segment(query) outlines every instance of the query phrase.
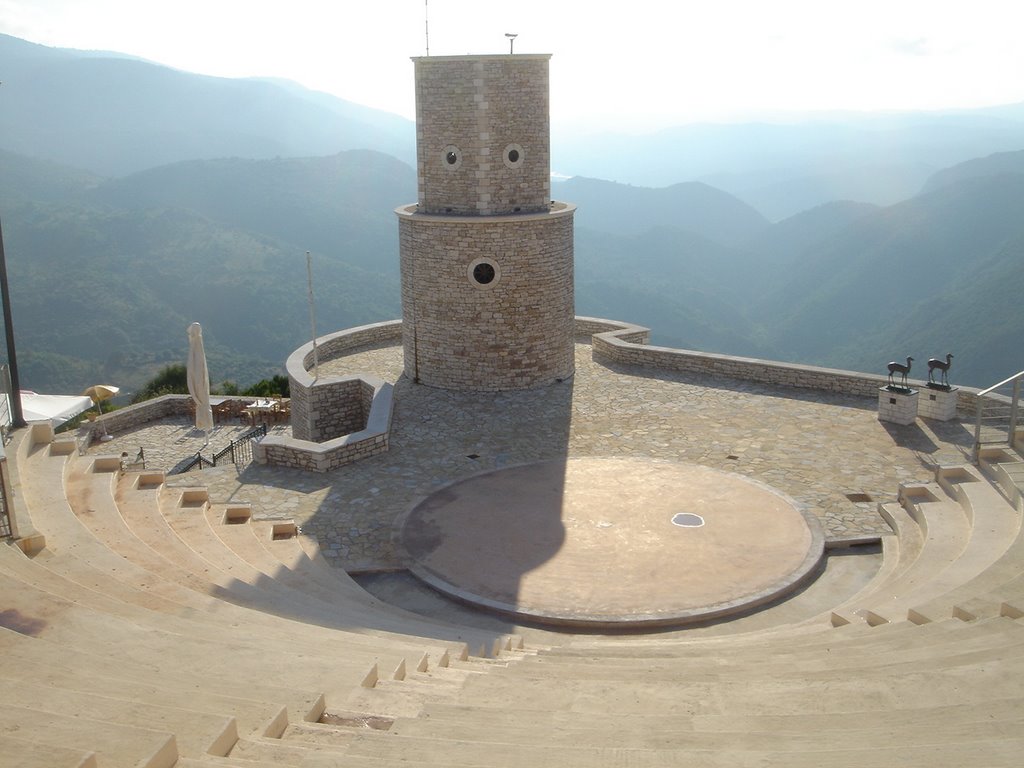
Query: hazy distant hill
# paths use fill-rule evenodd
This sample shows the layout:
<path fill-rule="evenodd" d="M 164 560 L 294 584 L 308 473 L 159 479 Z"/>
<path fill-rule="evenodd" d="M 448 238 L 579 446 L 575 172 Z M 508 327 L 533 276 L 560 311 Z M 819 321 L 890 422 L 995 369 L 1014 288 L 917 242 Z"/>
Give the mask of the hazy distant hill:
<path fill-rule="evenodd" d="M 182 160 L 231 157 L 261 158 L 326 155 L 349 149 L 375 149 L 411 161 L 414 150 L 414 131 L 411 121 L 298 87 L 271 81 L 216 78 L 184 72 L 137 59 L 41 46 L 0 34 L 0 71 L 3 81 L 3 102 L 0 111 L 0 147 L 17 153 L 79 167 L 104 175 L 121 175 Z"/>
<path fill-rule="evenodd" d="M 194 211 L 223 225 L 259 233 L 361 267 L 388 272 L 397 270 L 397 225 L 393 208 L 416 200 L 416 175 L 408 165 L 382 153 L 355 150 L 327 157 L 260 160 L 241 159 L 189 161 L 140 172 L 129 177 L 107 181 L 91 190 L 84 199 L 128 210 L 142 210 L 167 207 Z"/>
<path fill-rule="evenodd" d="M 748 202 L 773 221 L 839 198 L 888 205 L 914 195 L 933 171 L 991 152 L 1024 150 L 1024 108 L 1016 105 L 998 109 L 967 111 L 946 114 L 844 115 L 775 123 L 699 124 L 677 127 L 646 135 L 607 134 L 556 136 L 553 158 L 554 170 L 567 175 L 583 175 L 657 188 L 691 180 L 705 181 Z"/>
<path fill-rule="evenodd" d="M 326 331 L 398 316 L 397 233 L 391 200 L 408 201 L 411 168 L 378 153 L 352 152 L 326 158 L 282 161 L 202 161 L 178 165 L 103 184 L 77 185 L 80 172 L 68 168 L 66 184 L 52 182 L 37 196 L 32 189 L 19 194 L 0 181 L 5 241 L 23 386 L 44 391 L 80 391 L 91 381 L 109 380 L 127 388 L 137 387 L 160 365 L 184 360 L 187 323 L 202 322 L 214 381 L 231 378 L 246 384 L 282 370 L 284 357 L 309 337 L 305 250 L 313 252 L 318 321 Z M 37 168 L 59 177 L 58 166 L 0 153 L 0 180 Z M 53 199 L 53 189 L 65 189 L 62 199 Z M 287 177 L 294 186 L 281 189 Z"/>
<path fill-rule="evenodd" d="M 919 359 L 952 350 L 956 356 L 960 382 L 979 384 L 992 383 L 1024 367 L 1024 345 L 1006 343 L 1008 337 L 1024 338 L 1024 315 L 1018 302 L 996 300 L 1005 290 L 999 281 L 1007 281 L 1017 289 L 1024 284 L 1024 255 L 1019 250 L 1024 234 L 1024 174 L 967 179 L 859 218 L 837 235 L 801 250 L 791 262 L 791 278 L 778 290 L 765 295 L 751 307 L 752 316 L 771 326 L 771 338 L 783 357 L 870 370 L 882 368 L 886 359 L 909 355 Z M 913 348 L 916 339 L 930 339 L 930 349 Z M 963 344 L 958 349 L 935 349 L 949 346 L 957 338 Z M 988 298 L 990 289 L 1000 288 Z"/>
<path fill-rule="evenodd" d="M 654 227 L 672 226 L 677 229 L 689 231 L 720 243 L 729 244 L 741 242 L 768 228 L 768 221 L 749 205 L 718 189 L 696 182 L 678 184 L 663 188 L 636 187 L 583 177 L 574 177 L 554 187 L 553 192 L 560 198 L 578 205 L 576 222 L 579 226 L 620 235 L 639 235 Z"/>
<path fill-rule="evenodd" d="M 997 153 L 981 158 L 973 159 L 943 170 L 930 177 L 922 190 L 925 193 L 932 192 L 944 187 L 966 179 L 989 177 L 1007 174 L 1024 174 L 1024 150 L 1019 151 Z"/>

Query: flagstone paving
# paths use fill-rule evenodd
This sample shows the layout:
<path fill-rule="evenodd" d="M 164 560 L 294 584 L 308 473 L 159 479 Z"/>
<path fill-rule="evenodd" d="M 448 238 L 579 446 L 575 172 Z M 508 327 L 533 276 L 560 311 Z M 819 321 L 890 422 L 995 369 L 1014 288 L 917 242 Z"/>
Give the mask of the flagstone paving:
<path fill-rule="evenodd" d="M 740 474 L 765 482 L 803 504 L 821 520 L 828 538 L 838 539 L 889 532 L 877 511 L 877 502 L 895 501 L 900 482 L 931 480 L 930 464 L 968 461 L 972 434 L 957 420 L 899 426 L 878 422 L 874 400 L 701 375 L 666 373 L 630 366 L 610 366 L 593 361 L 589 344 L 578 344 L 575 376 L 569 381 L 533 391 L 492 394 L 457 393 L 413 384 L 402 376 L 402 351 L 397 345 L 368 348 L 321 365 L 321 376 L 369 372 L 395 383 L 395 405 L 390 452 L 323 474 L 254 465 L 220 467 L 168 478 L 175 485 L 207 484 L 213 503 L 251 503 L 256 519 L 294 518 L 304 532 L 316 537 L 328 558 L 351 571 L 402 568 L 403 560 L 392 539 L 395 521 L 422 498 L 452 481 L 499 467 L 567 456 L 645 457 L 690 462 Z M 200 448 L 204 437 L 181 419 L 158 422 L 91 448 L 91 452 L 132 454 L 145 447 L 149 468 L 169 468 Z M 244 431 L 244 426 L 219 426 L 211 436 L 211 448 L 217 450 Z"/>

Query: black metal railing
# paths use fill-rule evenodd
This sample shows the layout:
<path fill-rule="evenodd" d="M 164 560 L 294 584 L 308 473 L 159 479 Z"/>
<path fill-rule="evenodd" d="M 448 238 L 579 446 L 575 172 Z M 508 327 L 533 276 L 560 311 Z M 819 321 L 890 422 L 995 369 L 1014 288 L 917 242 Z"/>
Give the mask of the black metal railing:
<path fill-rule="evenodd" d="M 11 524 L 10 514 L 7 503 L 8 489 L 4 487 L 0 489 L 0 540 L 7 540 L 13 538 L 13 528 Z M 5 483 L 6 477 L 6 472 L 0 473 L 0 482 Z"/>
<path fill-rule="evenodd" d="M 224 448 L 213 454 L 211 458 L 207 458 L 198 452 L 183 463 L 175 467 L 170 474 L 180 474 L 196 469 L 201 470 L 206 467 L 216 467 L 224 458 L 229 456 L 232 463 L 236 465 L 246 464 L 252 461 L 252 444 L 267 434 L 267 424 L 261 424 L 232 441 Z"/>

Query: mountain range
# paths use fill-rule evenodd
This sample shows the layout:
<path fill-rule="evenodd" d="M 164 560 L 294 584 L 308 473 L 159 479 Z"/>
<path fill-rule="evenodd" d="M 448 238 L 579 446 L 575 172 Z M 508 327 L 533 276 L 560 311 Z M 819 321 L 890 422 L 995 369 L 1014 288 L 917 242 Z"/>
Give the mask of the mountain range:
<path fill-rule="evenodd" d="M 183 360 L 188 323 L 203 322 L 212 378 L 245 384 L 280 371 L 284 357 L 310 336 L 305 252 L 312 252 L 317 329 L 321 332 L 399 316 L 396 207 L 416 198 L 411 123 L 278 81 L 207 78 L 116 55 L 58 50 L 0 36 L 0 202 L 23 387 L 73 393 L 101 380 L 136 389 L 163 364 Z M 572 179 L 552 184 L 553 197 L 576 203 L 576 313 L 630 320 L 652 327 L 655 344 L 879 372 L 889 359 L 954 355 L 953 383 L 988 385 L 1024 368 L 1024 313 L 1018 296 L 1024 273 L 1024 128 L 1020 109 L 964 115 L 879 118 L 824 126 L 692 126 L 631 147 L 613 142 L 587 156 L 582 142 L 553 150 L 555 169 L 580 167 Z M 612 161 L 636 175 L 660 175 L 665 187 L 622 182 Z M 864 182 L 857 195 L 843 194 L 857 178 Z"/>

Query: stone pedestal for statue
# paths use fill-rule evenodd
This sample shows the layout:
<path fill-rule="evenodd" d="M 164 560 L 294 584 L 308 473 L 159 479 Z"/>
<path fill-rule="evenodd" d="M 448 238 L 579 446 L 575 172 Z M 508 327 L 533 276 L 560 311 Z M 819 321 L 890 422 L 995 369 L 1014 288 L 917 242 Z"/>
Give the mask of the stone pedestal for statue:
<path fill-rule="evenodd" d="M 879 421 L 885 421 L 903 425 L 908 425 L 914 423 L 918 414 L 918 407 L 919 391 L 912 389 L 896 389 L 882 386 L 879 390 L 878 405 L 878 417 Z"/>
<path fill-rule="evenodd" d="M 928 387 L 922 391 L 918 408 L 918 415 L 924 418 L 946 421 L 953 420 L 956 416 L 958 393 L 958 388 L 946 387 Z"/>

